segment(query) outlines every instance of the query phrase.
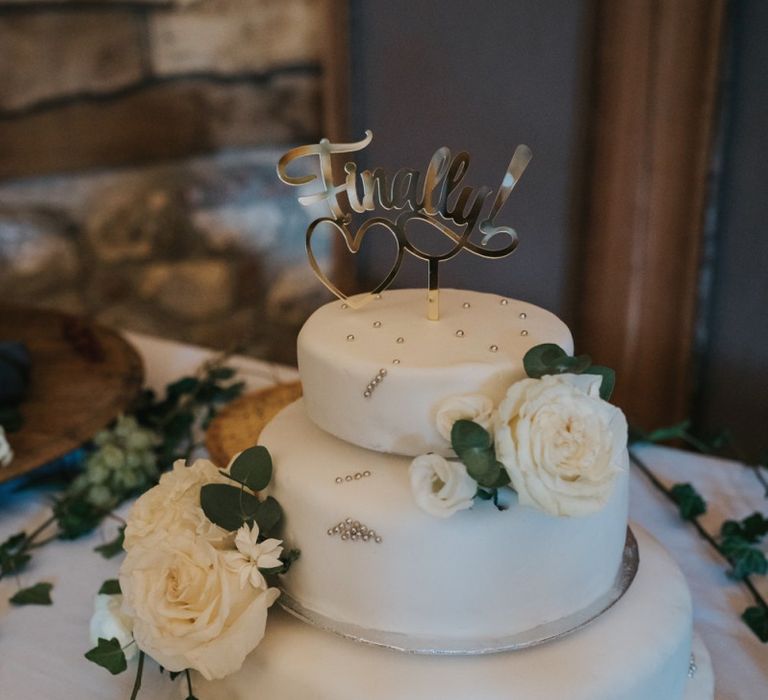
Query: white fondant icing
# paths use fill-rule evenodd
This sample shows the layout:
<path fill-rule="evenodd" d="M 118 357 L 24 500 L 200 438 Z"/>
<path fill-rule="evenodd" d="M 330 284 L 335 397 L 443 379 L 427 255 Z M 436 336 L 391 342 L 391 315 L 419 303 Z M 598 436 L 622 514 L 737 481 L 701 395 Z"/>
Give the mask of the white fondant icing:
<path fill-rule="evenodd" d="M 275 609 L 271 610 L 265 640 L 246 661 L 242 670 L 224 680 L 210 683 L 195 679 L 195 690 L 209 700 L 254 700 L 264 697 L 292 700 L 614 700 L 712 700 L 712 675 L 705 672 L 689 680 L 687 675 L 691 643 L 691 600 L 683 575 L 663 548 L 645 532 L 634 526 L 640 548 L 640 564 L 637 578 L 624 597 L 609 611 L 582 630 L 556 642 L 520 651 L 476 657 L 431 657 L 404 654 L 349 641 L 306 625 Z M 487 615 L 497 612 L 488 605 Z M 450 618 L 454 611 L 446 610 L 445 615 Z"/>
<path fill-rule="evenodd" d="M 444 520 L 424 513 L 414 501 L 409 480 L 409 458 L 369 451 L 342 441 L 317 428 L 307 417 L 301 400 L 284 409 L 265 429 L 260 440 L 272 453 L 274 472 L 271 492 L 285 509 L 285 540 L 303 552 L 284 580 L 285 588 L 301 605 L 332 619 L 383 631 L 439 637 L 491 637 L 515 634 L 578 611 L 605 593 L 612 585 L 621 561 L 627 517 L 627 471 L 619 476 L 607 505 L 595 515 L 571 518 L 551 516 L 529 507 L 519 506 L 513 494 L 509 510 L 499 511 L 489 502 L 481 502 Z M 328 535 L 328 530 L 348 517 L 374 529 L 383 541 L 375 546 Z M 340 475 L 369 470 L 372 476 L 339 486 L 336 480 Z"/>
<path fill-rule="evenodd" d="M 435 424 L 437 407 L 443 399 L 462 394 L 485 394 L 497 405 L 512 382 L 525 377 L 521 359 L 532 346 L 546 342 L 556 343 L 572 354 L 573 342 L 567 326 L 554 315 L 534 305 L 512 299 L 503 305 L 498 295 L 449 289 L 440 292 L 440 320 L 431 322 L 426 316 L 426 293 L 422 290 L 388 290 L 361 309 L 343 308 L 342 302 L 333 302 L 318 309 L 303 326 L 298 338 L 298 361 L 308 415 L 322 429 L 346 441 L 378 451 L 414 456 L 431 451 L 451 455 L 449 443 L 439 434 Z M 388 372 L 372 391 L 367 386 L 382 368 Z"/>

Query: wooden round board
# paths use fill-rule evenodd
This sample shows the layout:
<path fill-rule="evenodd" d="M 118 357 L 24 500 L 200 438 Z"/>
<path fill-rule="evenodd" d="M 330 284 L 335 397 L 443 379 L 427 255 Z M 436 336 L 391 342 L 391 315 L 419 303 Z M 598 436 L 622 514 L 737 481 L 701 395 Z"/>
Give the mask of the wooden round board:
<path fill-rule="evenodd" d="M 296 381 L 277 385 L 247 394 L 229 404 L 221 410 L 211 423 L 206 433 L 206 447 L 213 462 L 222 468 L 226 467 L 234 455 L 246 448 L 255 445 L 264 426 L 283 408 L 302 396 L 301 382 Z"/>
<path fill-rule="evenodd" d="M 62 456 L 86 442 L 128 408 L 139 394 L 143 383 L 143 365 L 137 351 L 118 333 L 102 326 L 66 313 L 25 307 L 0 307 L 0 340 L 15 340 L 25 342 L 31 357 L 30 382 L 27 395 L 19 407 L 24 422 L 20 430 L 6 435 L 15 455 L 9 466 L 0 469 L 0 482 L 17 477 Z"/>

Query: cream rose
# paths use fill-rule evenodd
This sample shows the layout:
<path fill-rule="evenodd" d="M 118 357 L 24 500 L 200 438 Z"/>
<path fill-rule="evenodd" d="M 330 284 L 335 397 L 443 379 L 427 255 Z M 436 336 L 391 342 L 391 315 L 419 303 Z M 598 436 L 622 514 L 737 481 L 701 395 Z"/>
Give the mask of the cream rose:
<path fill-rule="evenodd" d="M 251 586 L 240 587 L 238 574 L 225 565 L 224 552 L 217 549 L 205 538 L 198 537 L 191 531 L 179 530 L 162 537 L 152 537 L 131 547 L 120 569 L 120 583 L 123 594 L 123 612 L 134 619 L 133 634 L 138 647 L 170 671 L 180 671 L 188 668 L 197 670 L 208 680 L 222 678 L 238 670 L 246 657 L 260 642 L 264 633 L 268 610 L 279 594 L 276 588 L 258 589 Z"/>
<path fill-rule="evenodd" d="M 116 638 L 123 649 L 126 659 L 131 659 L 137 652 L 137 647 L 133 640 L 132 630 L 133 624 L 132 618 L 122 612 L 121 608 L 123 596 L 118 594 L 114 595 L 98 594 L 94 600 L 94 611 L 90 623 L 90 642 L 95 646 L 100 638 L 108 640 Z"/>
<path fill-rule="evenodd" d="M 461 510 L 471 508 L 478 484 L 468 475 L 465 465 L 459 462 L 451 462 L 436 454 L 430 453 L 415 458 L 410 465 L 410 477 L 412 492 L 418 506 L 432 516 L 446 518 Z"/>
<path fill-rule="evenodd" d="M 3 426 L 0 426 L 0 467 L 8 467 L 13 460 L 14 456 L 13 451 L 7 439 Z"/>
<path fill-rule="evenodd" d="M 599 398 L 600 377 L 595 375 L 544 375 L 541 379 L 524 379 L 512 385 L 497 410 L 494 429 L 496 455 L 505 467 L 521 504 L 534 506 L 551 514 L 573 516 L 590 514 L 602 508 L 610 496 L 616 476 L 626 465 L 627 423 L 622 411 Z"/>
<path fill-rule="evenodd" d="M 215 465 L 208 460 L 198 459 L 189 467 L 185 466 L 184 460 L 176 460 L 172 470 L 162 475 L 158 484 L 140 497 L 131 508 L 125 533 L 124 547 L 128 551 L 137 543 L 155 533 L 163 535 L 182 530 L 189 530 L 209 541 L 217 547 L 229 545 L 233 539 L 230 533 L 214 524 L 206 517 L 200 505 L 200 490 L 203 485 L 213 483 L 233 483 L 223 476 Z"/>
<path fill-rule="evenodd" d="M 492 421 L 493 403 L 489 397 L 481 394 L 473 394 L 469 395 L 461 395 L 449 397 L 441 401 L 438 405 L 435 416 L 436 427 L 441 436 L 450 443 L 452 427 L 456 421 L 461 419 L 473 421 L 488 429 Z"/>

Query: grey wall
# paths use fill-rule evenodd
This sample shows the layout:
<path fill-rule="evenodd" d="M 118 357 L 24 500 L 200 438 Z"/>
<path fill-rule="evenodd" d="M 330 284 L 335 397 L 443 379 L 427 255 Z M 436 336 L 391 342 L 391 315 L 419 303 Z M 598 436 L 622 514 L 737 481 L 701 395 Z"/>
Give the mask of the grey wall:
<path fill-rule="evenodd" d="M 454 152 L 469 151 L 473 158 L 465 184 L 497 187 L 517 143 L 528 143 L 535 157 L 498 220 L 515 226 L 522 242 L 511 257 L 501 261 L 481 260 L 465 252 L 440 269 L 442 286 L 459 286 L 519 297 L 544 306 L 569 320 L 571 313 L 568 291 L 572 275 L 573 204 L 578 194 L 581 121 L 586 102 L 584 84 L 590 3 L 570 0 L 511 0 L 504 1 L 414 0 L 352 1 L 351 5 L 352 65 L 352 138 L 359 139 L 368 127 L 374 131 L 374 141 L 367 149 L 366 164 L 394 169 L 405 166 L 424 171 L 433 150 L 445 144 Z M 372 243 L 363 247 L 362 273 L 371 278 L 384 276 L 389 261 L 388 250 Z M 424 262 L 411 260 L 399 277 L 395 286 L 424 286 L 427 278 Z"/>
<path fill-rule="evenodd" d="M 711 429 L 728 427 L 743 448 L 754 454 L 768 449 L 768 44 L 768 4 L 760 0 L 749 0 L 730 3 L 732 28 L 731 63 L 727 84 L 728 98 L 725 113 L 725 138 L 714 259 L 714 283 L 708 318 L 709 337 L 706 360 L 700 379 L 701 391 L 697 404 L 700 423 Z"/>

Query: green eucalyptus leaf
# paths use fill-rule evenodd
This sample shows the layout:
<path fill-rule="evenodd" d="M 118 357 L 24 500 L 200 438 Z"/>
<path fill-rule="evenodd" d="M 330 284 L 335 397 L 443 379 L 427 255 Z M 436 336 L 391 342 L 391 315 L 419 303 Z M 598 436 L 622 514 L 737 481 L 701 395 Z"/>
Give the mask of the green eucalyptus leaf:
<path fill-rule="evenodd" d="M 761 642 L 768 643 L 768 609 L 763 606 L 753 606 L 746 609 L 742 615 L 742 619 L 751 629 Z"/>
<path fill-rule="evenodd" d="M 271 537 L 280 524 L 283 514 L 281 506 L 273 497 L 269 496 L 264 501 L 260 503 L 256 512 L 255 519 L 260 531 L 260 535 L 265 538 Z"/>
<path fill-rule="evenodd" d="M 684 439 L 690 427 L 690 421 L 686 420 L 673 426 L 659 428 L 644 435 L 644 441 L 654 443 L 669 441 L 679 439 Z"/>
<path fill-rule="evenodd" d="M 208 375 L 212 380 L 219 381 L 228 380 L 232 378 L 236 373 L 236 369 L 230 367 L 224 366 L 219 367 L 214 367 L 209 370 Z"/>
<path fill-rule="evenodd" d="M 568 357 L 567 353 L 560 346 L 550 343 L 536 345 L 524 355 L 523 362 L 524 368 L 529 378 L 540 378 L 545 375 L 553 373 L 552 368 L 559 362 Z"/>
<path fill-rule="evenodd" d="M 500 488 L 509 485 L 511 480 L 507 471 L 503 464 L 501 462 L 497 462 L 499 469 L 499 473 L 496 481 L 494 484 L 494 488 Z"/>
<path fill-rule="evenodd" d="M 494 491 L 487 491 L 478 487 L 475 497 L 485 501 L 491 501 L 494 497 Z"/>
<path fill-rule="evenodd" d="M 27 588 L 20 590 L 10 598 L 10 603 L 17 606 L 30 605 L 52 605 L 52 600 L 50 594 L 53 584 L 46 582 L 41 582 Z"/>
<path fill-rule="evenodd" d="M 464 450 L 461 454 L 461 458 L 467 469 L 468 474 L 481 486 L 493 488 L 498 480 L 501 469 L 501 465 L 495 458 L 493 450 L 475 447 Z"/>
<path fill-rule="evenodd" d="M 117 536 L 112 540 L 94 548 L 94 551 L 102 555 L 106 559 L 112 558 L 122 552 L 123 552 L 123 545 L 124 541 L 125 525 L 119 528 Z"/>
<path fill-rule="evenodd" d="M 588 370 L 592 362 L 590 355 L 581 355 L 572 357 L 566 355 L 553 363 L 548 374 L 560 374 L 565 373 L 580 374 Z"/>
<path fill-rule="evenodd" d="M 241 488 L 224 484 L 206 484 L 201 489 L 201 506 L 206 516 L 211 522 L 229 531 L 234 531 L 240 528 L 244 522 L 252 520 L 258 511 L 259 503 L 256 497 Z"/>
<path fill-rule="evenodd" d="M 229 470 L 229 474 L 233 479 L 255 491 L 263 490 L 270 482 L 272 475 L 272 460 L 269 452 L 266 447 L 257 445 L 246 449 L 236 457 Z"/>
<path fill-rule="evenodd" d="M 463 460 L 462 455 L 466 450 L 475 449 L 488 450 L 492 444 L 492 438 L 489 432 L 480 425 L 470 420 L 460 419 L 453 424 L 451 432 L 451 443 L 454 450 L 459 457 Z"/>
<path fill-rule="evenodd" d="M 119 580 L 115 579 L 104 580 L 98 592 L 100 594 L 112 595 L 116 595 L 121 594 L 121 589 L 120 585 Z"/>
<path fill-rule="evenodd" d="M 127 666 L 126 657 L 116 637 L 109 640 L 102 638 L 98 638 L 97 642 L 97 646 L 85 653 L 85 658 L 94 663 L 104 668 L 114 675 L 118 674 L 126 670 Z"/>
<path fill-rule="evenodd" d="M 602 377 L 599 392 L 602 399 L 606 401 L 609 401 L 615 387 L 616 378 L 614 369 L 598 365 L 592 365 L 583 373 L 597 375 Z"/>
<path fill-rule="evenodd" d="M 75 539 L 93 530 L 103 519 L 104 513 L 86 500 L 84 496 L 66 496 L 54 502 L 53 512 L 60 530 L 58 537 L 65 540 Z"/>
<path fill-rule="evenodd" d="M 684 520 L 691 520 L 707 512 L 706 503 L 702 497 L 689 482 L 684 484 L 676 484 L 670 490 L 670 494 L 677 504 L 680 515 Z"/>
<path fill-rule="evenodd" d="M 166 393 L 169 398 L 175 399 L 186 394 L 186 395 L 194 393 L 200 385 L 200 380 L 194 377 L 189 376 L 187 377 L 183 377 L 167 385 Z"/>

